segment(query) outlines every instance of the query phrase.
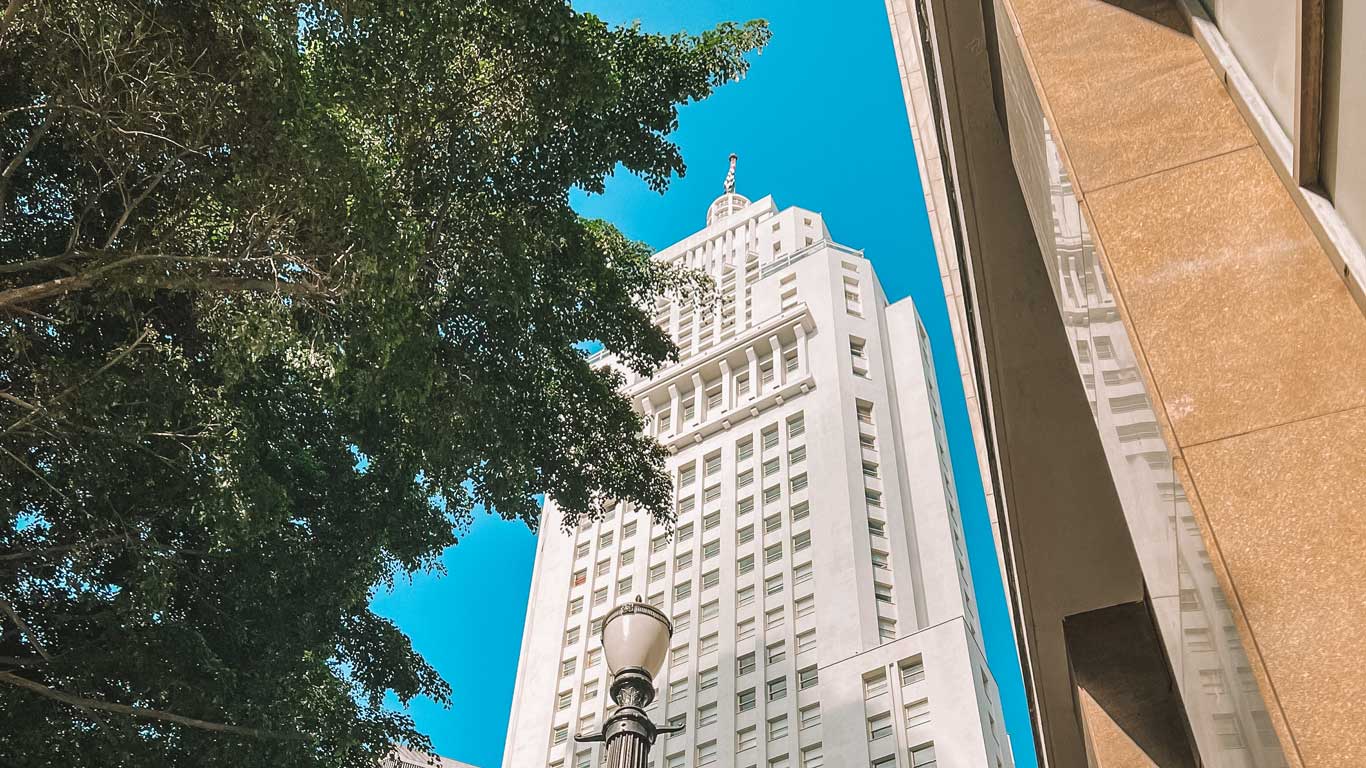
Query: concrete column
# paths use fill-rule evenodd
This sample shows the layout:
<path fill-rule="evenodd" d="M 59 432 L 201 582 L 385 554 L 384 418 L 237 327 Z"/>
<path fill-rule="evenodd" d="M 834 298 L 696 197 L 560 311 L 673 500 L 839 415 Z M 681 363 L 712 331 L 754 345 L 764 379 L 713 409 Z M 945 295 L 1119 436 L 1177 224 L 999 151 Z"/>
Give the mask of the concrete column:
<path fill-rule="evenodd" d="M 728 361 L 722 359 L 719 363 L 721 373 L 722 403 L 721 407 L 723 412 L 731 410 L 734 406 L 733 397 L 733 391 L 734 389 L 731 371 Z"/>
<path fill-rule="evenodd" d="M 692 380 L 694 388 L 692 393 L 694 405 L 694 423 L 700 423 L 704 420 L 705 396 L 704 381 L 699 373 L 693 373 Z"/>
<path fill-rule="evenodd" d="M 785 368 L 783 361 L 783 348 L 777 334 L 769 337 L 774 373 L 774 388 L 780 388 L 786 383 Z"/>
<path fill-rule="evenodd" d="M 670 384 L 668 388 L 670 399 L 670 431 L 676 434 L 680 431 L 679 426 L 681 422 L 681 400 L 676 385 Z"/>
<path fill-rule="evenodd" d="M 803 377 L 808 376 L 808 365 L 809 365 L 807 344 L 808 344 L 805 328 L 799 323 L 794 329 L 796 337 L 795 347 L 797 351 L 798 361 L 798 376 Z"/>
<path fill-rule="evenodd" d="M 750 398 L 752 399 L 758 396 L 760 392 L 761 382 L 757 354 L 753 346 L 749 345 L 745 351 L 748 359 L 750 382 Z"/>

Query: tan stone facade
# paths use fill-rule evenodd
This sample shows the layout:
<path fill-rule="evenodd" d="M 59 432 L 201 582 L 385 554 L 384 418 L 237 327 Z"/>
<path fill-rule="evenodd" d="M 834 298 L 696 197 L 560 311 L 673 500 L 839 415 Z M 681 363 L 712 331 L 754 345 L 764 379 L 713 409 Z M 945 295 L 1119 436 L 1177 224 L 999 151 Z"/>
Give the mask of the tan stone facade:
<path fill-rule="evenodd" d="M 1316 97 L 1302 71 L 1313 61 L 1302 49 L 1292 131 L 1283 133 L 1256 91 L 1256 51 L 1228 44 L 1219 31 L 1247 20 L 1213 2 L 1215 19 L 1193 2 L 1070 0 L 887 0 L 926 190 L 984 473 L 991 492 L 1041 758 L 1044 765 L 1332 766 L 1366 764 L 1366 710 L 1361 705 L 1366 635 L 1366 417 L 1366 345 L 1357 236 L 1322 187 L 1300 181 L 1318 129 L 1299 119 Z M 1152 630 L 1155 641 L 1118 660 L 1106 638 L 1141 635 Z M 1295 30 L 1305 46 L 1313 31 L 1309 14 Z M 1339 157 L 1335 189 L 1350 188 Z M 1324 125 L 1326 134 L 1351 132 L 1353 125 Z M 1354 114 L 1344 101 L 1335 115 Z"/>

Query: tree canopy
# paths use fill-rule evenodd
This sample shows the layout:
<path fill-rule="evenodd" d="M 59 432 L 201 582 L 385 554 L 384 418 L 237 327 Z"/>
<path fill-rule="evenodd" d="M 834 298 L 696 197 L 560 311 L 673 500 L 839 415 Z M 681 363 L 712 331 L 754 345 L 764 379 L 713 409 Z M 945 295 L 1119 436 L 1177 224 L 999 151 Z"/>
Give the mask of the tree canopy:
<path fill-rule="evenodd" d="M 583 220 L 568 205 L 571 188 L 598 191 L 619 166 L 661 191 L 685 166 L 670 139 L 679 107 L 744 74 L 748 55 L 769 39 L 764 23 L 724 24 L 696 35 L 659 35 L 612 25 L 553 0 L 279 0 L 11 0 L 0 19 L 0 536 L 0 757 L 18 766 L 368 766 L 395 741 L 426 746 L 406 715 L 384 708 L 384 696 L 454 695 L 398 628 L 368 609 L 375 586 L 438 564 L 479 505 L 536 526 L 538 493 L 553 495 L 571 525 L 619 499 L 667 523 L 672 500 L 661 451 L 618 390 L 620 375 L 588 365 L 581 342 L 597 339 L 635 370 L 647 372 L 676 355 L 669 338 L 651 324 L 645 308 L 664 292 L 707 294 L 705 280 L 660 263 L 606 222 Z"/>

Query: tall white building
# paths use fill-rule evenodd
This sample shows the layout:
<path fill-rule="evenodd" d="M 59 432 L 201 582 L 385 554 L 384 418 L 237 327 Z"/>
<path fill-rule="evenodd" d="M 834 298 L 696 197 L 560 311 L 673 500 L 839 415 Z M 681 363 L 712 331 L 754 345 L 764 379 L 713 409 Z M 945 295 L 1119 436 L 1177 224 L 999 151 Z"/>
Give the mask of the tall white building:
<path fill-rule="evenodd" d="M 770 196 L 753 203 L 734 192 L 732 178 L 707 214 L 707 227 L 655 256 L 706 270 L 721 288 L 721 308 L 713 313 L 662 299 L 654 319 L 677 339 L 682 359 L 646 379 L 629 374 L 625 392 L 645 416 L 648 428 L 670 452 L 679 516 L 672 536 L 626 506 L 565 536 L 553 500 L 544 511 L 504 762 L 505 768 L 590 768 L 601 763 L 603 746 L 575 744 L 573 735 L 597 731 L 611 702 L 599 638 L 602 617 L 617 603 L 641 596 L 671 615 L 676 632 L 650 713 L 657 724 L 686 724 L 683 733 L 660 738 L 651 755 L 660 768 L 815 768 L 819 766 L 998 768 L 1012 765 L 995 683 L 986 665 L 931 357 L 925 332 L 909 299 L 888 305 L 873 270 L 859 251 L 832 242 L 820 214 L 798 208 L 777 209 Z"/>

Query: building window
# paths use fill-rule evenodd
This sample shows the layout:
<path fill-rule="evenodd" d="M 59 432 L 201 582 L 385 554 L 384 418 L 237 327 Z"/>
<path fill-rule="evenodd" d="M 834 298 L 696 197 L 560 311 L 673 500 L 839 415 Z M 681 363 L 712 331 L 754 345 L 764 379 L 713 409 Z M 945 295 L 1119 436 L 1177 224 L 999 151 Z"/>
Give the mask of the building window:
<path fill-rule="evenodd" d="M 764 552 L 766 564 L 772 564 L 780 561 L 783 555 L 781 542 L 765 548 Z"/>
<path fill-rule="evenodd" d="M 800 412 L 788 418 L 787 425 L 788 436 L 789 440 L 799 437 L 804 434 L 805 429 L 804 420 L 804 414 Z"/>
<path fill-rule="evenodd" d="M 651 553 L 657 553 L 663 550 L 667 547 L 668 540 L 667 535 L 661 535 L 654 538 L 651 543 Z"/>
<path fill-rule="evenodd" d="M 823 757 L 823 749 L 821 744 L 816 744 L 802 749 L 801 754 L 801 768 L 823 768 L 824 764 Z"/>
<path fill-rule="evenodd" d="M 564 642 L 565 646 L 577 644 L 580 636 L 580 628 L 576 626 L 571 628 L 566 632 Z"/>
<path fill-rule="evenodd" d="M 737 695 L 737 711 L 744 712 L 754 709 L 756 705 L 756 693 L 754 687 L 741 691 Z"/>
<path fill-rule="evenodd" d="M 552 734 L 552 745 L 559 745 L 565 743 L 568 738 L 568 724 L 554 727 Z"/>
<path fill-rule="evenodd" d="M 619 558 L 619 565 L 624 566 L 631 565 L 634 561 L 634 548 L 622 552 Z"/>
<path fill-rule="evenodd" d="M 700 620 L 704 622 L 716 618 L 719 614 L 719 604 L 715 599 L 703 605 L 700 612 Z"/>
<path fill-rule="evenodd" d="M 755 563 L 753 555 L 748 555 L 737 560 L 737 569 L 738 575 L 744 575 L 753 571 Z"/>
<path fill-rule="evenodd" d="M 686 632 L 690 627 L 690 612 L 685 612 L 678 614 L 673 617 L 673 623 L 675 634 Z"/>
<path fill-rule="evenodd" d="M 804 729 L 819 725 L 821 721 L 821 714 L 819 704 L 817 703 L 804 707 L 799 710 L 799 728 Z"/>
<path fill-rule="evenodd" d="M 593 606 L 599 606 L 606 603 L 608 596 L 608 587 L 603 587 L 593 591 Z"/>
<path fill-rule="evenodd" d="M 678 542 L 681 543 L 688 541 L 691 537 L 693 532 L 693 524 L 690 522 L 678 527 L 677 532 Z"/>
<path fill-rule="evenodd" d="M 680 680 L 674 682 L 669 685 L 668 694 L 668 702 L 675 703 L 680 701 L 687 697 L 687 680 Z"/>
<path fill-rule="evenodd" d="M 739 752 L 754 748 L 757 744 L 757 733 L 754 725 L 738 730 L 736 734 L 736 751 Z M 752 697 L 753 692 L 751 689 L 751 707 L 753 706 Z"/>
<path fill-rule="evenodd" d="M 765 581 L 765 592 L 767 596 L 773 596 L 780 595 L 783 591 L 784 587 L 782 574 L 767 578 Z"/>
<path fill-rule="evenodd" d="M 890 618 L 880 618 L 878 621 L 879 635 L 882 641 L 888 641 L 895 640 L 897 636 L 896 621 Z"/>
<path fill-rule="evenodd" d="M 854 374 L 861 377 L 868 377 L 869 373 L 868 357 L 866 347 L 866 341 L 856 337 L 850 337 L 849 345 L 852 362 L 852 369 Z"/>
<path fill-rule="evenodd" d="M 781 640 L 766 647 L 766 662 L 771 665 L 785 660 L 785 642 Z"/>
<path fill-rule="evenodd" d="M 913 727 L 925 724 L 930 721 L 930 712 L 929 703 L 927 698 L 923 698 L 905 705 L 906 723 L 907 727 Z"/>
<path fill-rule="evenodd" d="M 717 707 L 715 703 L 700 706 L 697 711 L 696 727 L 700 728 L 714 724 L 717 719 Z"/>
<path fill-rule="evenodd" d="M 743 608 L 753 604 L 755 595 L 755 591 L 753 586 L 748 586 L 737 591 L 737 608 Z"/>
<path fill-rule="evenodd" d="M 768 721 L 768 740 L 773 741 L 786 737 L 788 730 L 787 715 L 781 715 Z"/>
<path fill-rule="evenodd" d="M 719 484 L 706 488 L 704 492 L 703 503 L 705 505 L 709 505 L 719 501 L 721 493 L 721 489 Z"/>
<path fill-rule="evenodd" d="M 560 677 L 563 678 L 571 676 L 576 671 L 577 660 L 573 658 L 562 660 L 560 673 Z"/>
<path fill-rule="evenodd" d="M 868 522 L 869 530 L 870 535 L 877 538 L 886 538 L 886 533 L 885 529 L 886 525 L 884 521 L 870 518 Z"/>
<path fill-rule="evenodd" d="M 790 479 L 790 493 L 796 494 L 805 490 L 808 485 L 808 475 L 804 472 Z"/>
<path fill-rule="evenodd" d="M 754 619 L 747 619 L 737 624 L 737 641 L 744 641 L 753 638 L 756 633 L 756 623 Z"/>
<path fill-rule="evenodd" d="M 818 670 L 815 664 L 802 669 L 798 673 L 798 690 L 804 690 L 818 685 Z"/>
<path fill-rule="evenodd" d="M 598 685 L 597 681 L 592 681 L 583 687 L 582 698 L 583 701 L 588 701 L 597 697 L 598 691 Z"/>
<path fill-rule="evenodd" d="M 596 564 L 595 571 L 595 576 L 605 576 L 610 570 L 610 560 L 606 559 L 602 559 Z"/>
<path fill-rule="evenodd" d="M 780 459 L 775 457 L 764 462 L 763 461 L 762 470 L 763 477 L 767 478 L 776 474 L 777 474 L 780 469 Z"/>
<path fill-rule="evenodd" d="M 865 698 L 873 698 L 887 692 L 888 688 L 887 677 L 883 672 L 878 674 L 864 678 Z"/>
<path fill-rule="evenodd" d="M 719 540 L 714 540 L 703 545 L 703 559 L 706 560 L 716 557 L 720 552 L 721 545 Z"/>
<path fill-rule="evenodd" d="M 815 630 L 813 629 L 796 635 L 796 654 L 804 654 L 815 650 L 816 646 L 816 637 Z"/>
<path fill-rule="evenodd" d="M 697 767 L 712 765 L 717 762 L 717 745 L 715 740 L 702 744 L 697 747 Z M 713 723 L 715 719 L 714 706 L 712 716 Z"/>
<path fill-rule="evenodd" d="M 901 683 L 903 686 L 913 684 L 925 680 L 925 670 L 922 662 L 917 658 L 905 663 L 901 667 Z"/>
<path fill-rule="evenodd" d="M 893 733 L 892 717 L 890 712 L 882 712 L 871 716 L 867 720 L 868 736 L 869 741 L 874 741 L 889 736 Z"/>
<path fill-rule="evenodd" d="M 718 586 L 719 582 L 719 570 L 713 570 L 704 574 L 702 578 L 702 588 L 705 590 Z"/>
<path fill-rule="evenodd" d="M 718 636 L 715 632 L 709 635 L 700 639 L 699 644 L 699 654 L 704 655 L 710 653 L 716 652 L 718 645 Z"/>
<path fill-rule="evenodd" d="M 781 514 L 775 513 L 764 518 L 764 529 L 766 533 L 771 533 L 779 530 L 782 525 L 782 521 Z"/>
<path fill-rule="evenodd" d="M 767 701 L 772 702 L 780 700 L 786 697 L 787 691 L 787 682 L 785 677 L 780 677 L 766 682 Z"/>
<path fill-rule="evenodd" d="M 691 581 L 685 581 L 675 585 L 674 590 L 674 598 L 675 602 L 687 599 L 691 594 Z"/>
<path fill-rule="evenodd" d="M 891 585 L 880 583 L 875 583 L 874 587 L 876 601 L 887 604 L 894 604 Z"/>
<path fill-rule="evenodd" d="M 882 492 L 871 489 L 865 489 L 865 500 L 868 507 L 877 508 L 883 508 Z"/>
<path fill-rule="evenodd" d="M 765 615 L 765 630 L 773 630 L 782 627 L 784 623 L 784 618 L 783 609 L 781 607 L 768 611 Z"/>
<path fill-rule="evenodd" d="M 791 517 L 793 522 L 801 520 L 807 517 L 809 513 L 809 502 L 804 500 L 793 505 L 791 509 Z"/>
<path fill-rule="evenodd" d="M 637 523 L 634 521 L 630 521 L 625 524 L 622 529 L 622 535 L 623 543 L 634 536 L 637 530 Z"/>
<path fill-rule="evenodd" d="M 602 655 L 602 648 L 594 648 L 589 651 L 586 657 L 585 668 L 589 669 L 597 667 L 601 661 Z"/>
<path fill-rule="evenodd" d="M 871 559 L 874 569 L 886 571 L 890 569 L 889 562 L 889 557 L 888 553 L 876 550 L 871 551 Z"/>
<path fill-rule="evenodd" d="M 658 563 L 650 567 L 648 579 L 650 583 L 653 583 L 663 579 L 665 575 L 666 563 Z"/>
<path fill-rule="evenodd" d="M 741 498 L 737 505 L 737 517 L 743 517 L 753 511 L 754 505 L 754 500 L 752 496 Z"/>
<path fill-rule="evenodd" d="M 623 596 L 631 591 L 633 582 L 633 577 L 627 576 L 618 581 L 617 588 L 617 593 L 619 596 Z"/>
<path fill-rule="evenodd" d="M 794 606 L 794 618 L 801 619 L 811 615 L 814 611 L 814 595 L 807 595 L 795 601 Z"/>
<path fill-rule="evenodd" d="M 693 552 L 690 550 L 678 554 L 675 558 L 675 571 L 681 571 L 686 570 L 692 566 Z"/>
<path fill-rule="evenodd" d="M 763 495 L 763 502 L 765 506 L 767 506 L 778 502 L 781 497 L 781 485 L 775 485 L 764 489 Z"/>
<path fill-rule="evenodd" d="M 752 437 L 747 437 L 738 441 L 736 445 L 737 457 L 737 461 L 742 461 L 752 457 L 754 450 L 754 442 Z"/>
<path fill-rule="evenodd" d="M 754 473 L 752 469 L 748 469 L 738 474 L 737 479 L 737 488 L 742 489 L 752 485 L 754 480 Z"/>
<path fill-rule="evenodd" d="M 752 524 L 739 529 L 737 536 L 737 544 L 744 544 L 753 540 L 754 536 L 754 532 Z"/>
<path fill-rule="evenodd" d="M 793 536 L 792 543 L 794 552 L 799 552 L 807 549 L 810 545 L 811 539 L 811 535 L 809 531 L 803 531 Z"/>
<path fill-rule="evenodd" d="M 789 450 L 788 459 L 789 466 L 804 462 L 806 458 L 806 446 L 803 444 Z"/>
<path fill-rule="evenodd" d="M 738 657 L 737 662 L 737 675 L 743 676 L 754 671 L 756 667 L 756 658 L 754 652 L 749 652 Z"/>
<path fill-rule="evenodd" d="M 703 519 L 703 531 L 710 531 L 716 529 L 720 524 L 720 513 L 718 510 L 707 515 Z"/>
<path fill-rule="evenodd" d="M 765 452 L 773 450 L 777 448 L 779 443 L 779 435 L 777 426 L 773 425 L 766 428 L 761 432 L 762 446 Z"/>
<path fill-rule="evenodd" d="M 572 580 L 572 586 L 579 586 L 586 583 L 587 573 L 586 569 L 579 569 L 573 573 Z"/>
<path fill-rule="evenodd" d="M 576 559 L 581 558 L 588 555 L 591 547 L 591 542 L 585 541 L 580 543 L 576 546 L 575 555 Z"/>
<path fill-rule="evenodd" d="M 912 768 L 937 768 L 937 763 L 933 743 L 926 743 L 926 744 L 910 749 L 910 760 Z"/>
<path fill-rule="evenodd" d="M 672 668 L 683 666 L 688 662 L 690 655 L 689 647 L 687 643 L 672 648 L 670 654 Z"/>
<path fill-rule="evenodd" d="M 696 508 L 696 501 L 695 496 L 690 495 L 679 500 L 678 505 L 678 515 L 682 516 L 690 514 Z"/>
<path fill-rule="evenodd" d="M 559 692 L 557 699 L 556 710 L 564 710 L 568 708 L 572 702 L 573 698 L 573 690 Z"/>

